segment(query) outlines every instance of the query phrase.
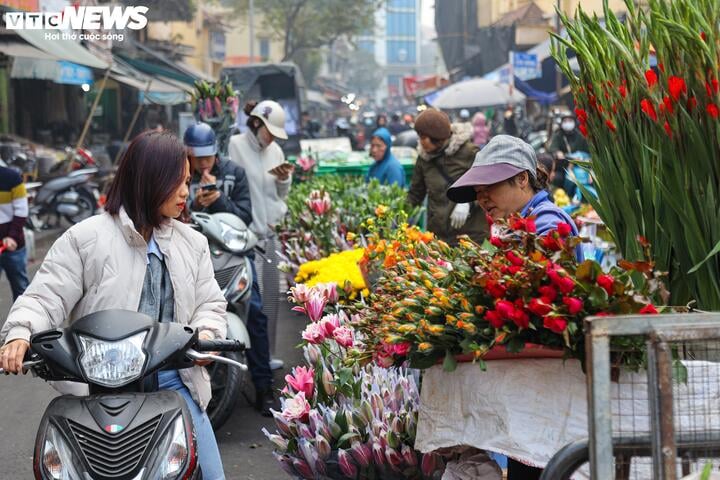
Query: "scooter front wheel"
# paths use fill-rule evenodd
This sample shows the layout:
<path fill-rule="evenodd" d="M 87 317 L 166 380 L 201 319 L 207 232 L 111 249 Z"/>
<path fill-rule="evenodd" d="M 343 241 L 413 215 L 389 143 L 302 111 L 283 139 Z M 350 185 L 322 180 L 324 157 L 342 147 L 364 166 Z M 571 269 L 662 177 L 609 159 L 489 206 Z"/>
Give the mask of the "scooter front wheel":
<path fill-rule="evenodd" d="M 245 384 L 246 378 L 246 373 L 239 369 L 223 364 L 215 362 L 207 367 L 211 378 L 212 398 L 206 410 L 214 430 L 216 431 L 228 420 L 234 409 L 238 399 L 241 394 Z M 241 363 L 246 363 L 244 352 L 223 352 L 222 356 Z"/>

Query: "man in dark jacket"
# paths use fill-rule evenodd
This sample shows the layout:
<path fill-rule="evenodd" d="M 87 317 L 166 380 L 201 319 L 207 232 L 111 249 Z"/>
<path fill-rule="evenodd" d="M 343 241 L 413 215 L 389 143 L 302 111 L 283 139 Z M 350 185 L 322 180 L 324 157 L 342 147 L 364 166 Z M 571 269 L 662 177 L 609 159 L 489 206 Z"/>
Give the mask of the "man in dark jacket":
<path fill-rule="evenodd" d="M 414 127 L 420 139 L 419 151 L 407 197 L 409 203 L 414 206 L 421 205 L 427 195 L 428 200 L 427 213 L 427 229 L 443 240 L 452 245 L 457 244 L 458 235 L 467 235 L 480 244 L 487 237 L 488 228 L 484 213 L 475 202 L 466 204 L 457 204 L 449 200 L 446 195 L 447 188 L 451 185 L 472 166 L 478 148 L 472 142 L 472 127 L 468 124 L 451 124 L 446 114 L 434 109 L 427 109 L 417 117 Z"/>
<path fill-rule="evenodd" d="M 214 130 L 208 125 L 201 122 L 189 127 L 185 135 L 185 143 L 191 150 L 191 163 L 192 175 L 190 188 L 191 210 L 209 213 L 217 213 L 224 212 L 236 215 L 248 225 L 252 222 L 252 213 L 250 192 L 247 178 L 244 169 L 230 160 L 220 160 L 217 155 Z M 209 145 L 199 145 L 206 142 Z"/>

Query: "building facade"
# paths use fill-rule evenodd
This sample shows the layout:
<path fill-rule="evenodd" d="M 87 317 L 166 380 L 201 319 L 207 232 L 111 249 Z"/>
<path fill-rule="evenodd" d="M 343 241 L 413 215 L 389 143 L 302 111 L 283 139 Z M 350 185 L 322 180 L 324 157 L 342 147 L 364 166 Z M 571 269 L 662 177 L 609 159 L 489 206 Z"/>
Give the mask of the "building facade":
<path fill-rule="evenodd" d="M 421 0 L 388 0 L 385 4 L 376 14 L 374 31 L 359 37 L 357 43 L 359 49 L 373 53 L 377 64 L 383 69 L 385 75 L 376 95 L 376 101 L 380 102 L 386 99 L 400 98 L 403 94 L 402 87 L 402 77 L 418 74 L 421 67 L 421 44 L 422 40 L 421 17 Z"/>

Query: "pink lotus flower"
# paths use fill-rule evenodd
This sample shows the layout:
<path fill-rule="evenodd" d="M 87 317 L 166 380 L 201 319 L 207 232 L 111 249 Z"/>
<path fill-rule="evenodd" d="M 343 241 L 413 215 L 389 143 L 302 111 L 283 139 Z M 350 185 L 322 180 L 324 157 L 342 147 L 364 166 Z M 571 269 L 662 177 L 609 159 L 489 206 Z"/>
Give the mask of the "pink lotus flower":
<path fill-rule="evenodd" d="M 324 329 L 326 336 L 332 336 L 335 330 L 340 327 L 340 320 L 338 314 L 328 314 L 323 317 L 317 324 L 321 325 Z"/>
<path fill-rule="evenodd" d="M 298 304 L 304 304 L 308 299 L 311 289 L 304 284 L 298 284 L 295 286 L 290 288 L 289 294 L 290 294 L 292 302 Z"/>
<path fill-rule="evenodd" d="M 382 466 L 385 464 L 385 460 L 384 451 L 381 443 L 374 439 L 372 447 L 372 453 L 375 466 Z"/>
<path fill-rule="evenodd" d="M 400 468 L 403 464 L 404 460 L 402 456 L 398 451 L 391 447 L 390 447 L 385 450 L 385 455 L 387 462 L 393 470 L 400 472 Z"/>
<path fill-rule="evenodd" d="M 354 338 L 353 331 L 347 327 L 342 326 L 335 329 L 333 333 L 333 337 L 339 345 L 348 348 L 352 346 L 354 342 Z"/>
<path fill-rule="evenodd" d="M 218 97 L 214 97 L 214 104 L 215 112 L 217 116 L 221 116 L 222 114 L 222 104 L 219 98 Z"/>
<path fill-rule="evenodd" d="M 310 480 L 314 479 L 315 477 L 309 465 L 303 459 L 294 458 L 292 462 L 294 468 L 297 472 L 303 479 Z"/>
<path fill-rule="evenodd" d="M 324 309 L 326 305 L 327 301 L 324 296 L 320 293 L 316 291 L 313 291 L 309 294 L 308 299 L 305 303 L 305 311 L 308 316 L 312 322 L 317 322 L 322 316 Z"/>
<path fill-rule="evenodd" d="M 302 156 L 298 158 L 298 164 L 304 172 L 306 172 L 310 170 L 314 167 L 316 163 L 313 157 L 309 156 Z"/>
<path fill-rule="evenodd" d="M 305 421 L 309 414 L 311 407 L 306 398 L 304 392 L 300 392 L 293 397 L 286 399 L 283 406 L 282 417 L 288 421 L 297 420 Z"/>
<path fill-rule="evenodd" d="M 308 206 L 316 215 L 321 216 L 328 212 L 331 208 L 331 200 L 330 196 L 327 192 L 323 192 L 316 190 L 311 192 L 310 196 L 306 202 Z"/>
<path fill-rule="evenodd" d="M 294 368 L 291 375 L 286 375 L 285 379 L 288 385 L 293 388 L 297 392 L 302 392 L 305 394 L 305 398 L 312 398 L 314 391 L 314 369 L 302 366 L 299 366 Z"/>
<path fill-rule="evenodd" d="M 314 323 L 309 323 L 302 334 L 302 338 L 312 344 L 318 344 L 324 341 L 326 337 L 324 328 L 320 324 Z"/>
<path fill-rule="evenodd" d="M 315 288 L 322 293 L 326 300 L 330 304 L 336 304 L 339 299 L 337 288 L 337 284 L 331 282 L 329 283 L 319 283 L 315 285 Z"/>

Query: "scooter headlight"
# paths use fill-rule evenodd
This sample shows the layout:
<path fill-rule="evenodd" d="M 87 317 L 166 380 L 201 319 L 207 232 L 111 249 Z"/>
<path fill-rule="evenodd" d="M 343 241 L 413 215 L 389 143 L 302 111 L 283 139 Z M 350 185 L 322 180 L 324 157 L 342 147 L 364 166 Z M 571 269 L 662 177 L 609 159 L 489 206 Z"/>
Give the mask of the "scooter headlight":
<path fill-rule="evenodd" d="M 41 462 L 45 475 L 49 478 L 56 480 L 82 480 L 75 467 L 76 463 L 68 446 L 56 428 L 49 422 L 41 455 Z"/>
<path fill-rule="evenodd" d="M 113 388 L 124 385 L 140 377 L 146 358 L 142 348 L 147 332 L 142 332 L 132 336 L 116 342 L 110 342 L 80 335 L 79 336 L 83 351 L 80 360 L 80 364 L 88 380 L 99 385 Z"/>
<path fill-rule="evenodd" d="M 247 231 L 241 231 L 234 228 L 225 222 L 219 221 L 221 228 L 221 235 L 226 248 L 234 253 L 241 253 L 247 248 L 248 238 Z"/>
<path fill-rule="evenodd" d="M 189 453 L 188 442 L 185 431 L 183 418 L 180 414 L 175 420 L 162 441 L 159 449 L 161 461 L 159 465 L 157 478 L 160 480 L 174 480 L 182 470 L 186 462 Z"/>

